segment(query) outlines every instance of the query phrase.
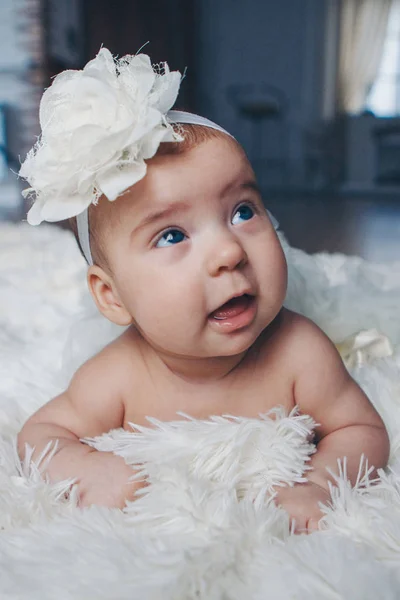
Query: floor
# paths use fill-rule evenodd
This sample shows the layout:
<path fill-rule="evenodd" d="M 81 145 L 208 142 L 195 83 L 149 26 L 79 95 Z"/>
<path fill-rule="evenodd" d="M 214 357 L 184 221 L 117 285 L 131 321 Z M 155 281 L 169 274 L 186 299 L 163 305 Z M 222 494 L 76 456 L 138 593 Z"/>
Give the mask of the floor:
<path fill-rule="evenodd" d="M 278 220 L 291 245 L 311 253 L 323 251 L 357 255 L 374 262 L 390 262 L 400 260 L 400 197 L 365 197 L 358 196 L 338 197 L 330 195 L 281 197 L 265 194 L 267 206 Z"/>

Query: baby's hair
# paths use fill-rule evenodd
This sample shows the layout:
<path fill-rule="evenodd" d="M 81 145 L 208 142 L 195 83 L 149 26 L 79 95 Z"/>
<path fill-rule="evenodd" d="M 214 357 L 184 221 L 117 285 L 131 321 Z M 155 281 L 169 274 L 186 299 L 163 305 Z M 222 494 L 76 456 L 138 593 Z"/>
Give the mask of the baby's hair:
<path fill-rule="evenodd" d="M 155 157 L 161 156 L 176 155 L 182 154 L 208 140 L 218 138 L 224 138 L 229 142 L 239 146 L 234 139 L 222 132 L 202 125 L 185 124 L 176 126 L 184 139 L 180 142 L 164 142 L 160 144 Z M 109 268 L 106 256 L 102 233 L 103 228 L 100 219 L 96 219 L 96 207 L 92 204 L 89 208 L 89 235 L 91 252 L 94 264 L 103 267 Z M 74 234 L 82 256 L 84 256 L 78 237 L 76 217 L 72 217 L 68 221 L 70 228 Z"/>

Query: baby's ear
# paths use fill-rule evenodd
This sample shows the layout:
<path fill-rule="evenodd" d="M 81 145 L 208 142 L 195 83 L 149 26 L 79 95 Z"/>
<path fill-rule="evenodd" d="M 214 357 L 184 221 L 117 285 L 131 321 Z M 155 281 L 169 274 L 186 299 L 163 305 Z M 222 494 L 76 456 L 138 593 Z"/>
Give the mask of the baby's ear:
<path fill-rule="evenodd" d="M 95 265 L 89 268 L 87 275 L 88 286 L 94 300 L 99 311 L 108 319 L 117 325 L 126 326 L 130 325 L 134 320 L 123 304 L 115 287 L 112 277 L 100 267 Z"/>

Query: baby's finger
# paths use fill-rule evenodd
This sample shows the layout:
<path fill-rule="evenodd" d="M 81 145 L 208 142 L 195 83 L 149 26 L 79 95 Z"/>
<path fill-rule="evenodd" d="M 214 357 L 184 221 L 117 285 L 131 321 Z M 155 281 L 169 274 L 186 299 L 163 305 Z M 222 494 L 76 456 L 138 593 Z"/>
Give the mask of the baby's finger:
<path fill-rule="evenodd" d="M 305 519 L 301 517 L 297 517 L 295 518 L 291 518 L 290 523 L 290 532 L 297 535 L 302 534 L 308 533 L 307 528 L 307 523 Z"/>
<path fill-rule="evenodd" d="M 309 519 L 308 519 L 306 527 L 307 527 L 307 532 L 310 533 L 314 531 L 319 531 L 319 520 L 321 519 L 311 518 Z"/>

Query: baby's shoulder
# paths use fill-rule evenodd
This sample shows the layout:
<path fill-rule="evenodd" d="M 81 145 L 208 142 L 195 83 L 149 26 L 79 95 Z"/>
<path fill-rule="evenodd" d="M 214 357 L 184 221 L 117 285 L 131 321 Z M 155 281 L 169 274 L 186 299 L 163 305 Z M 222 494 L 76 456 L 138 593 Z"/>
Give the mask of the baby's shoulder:
<path fill-rule="evenodd" d="M 321 344 L 327 344 L 331 345 L 332 343 L 326 334 L 322 331 L 320 327 L 310 319 L 294 311 L 285 308 L 283 309 L 281 335 L 287 344 L 289 348 L 295 348 L 296 350 L 302 346 L 304 349 L 304 344 L 309 344 L 313 346 Z"/>
<path fill-rule="evenodd" d="M 317 324 L 308 318 L 298 313 L 285 309 L 281 332 L 285 358 L 294 368 L 303 373 L 313 365 L 314 369 L 322 366 L 341 362 L 338 351 L 332 341 Z"/>
<path fill-rule="evenodd" d="M 135 331 L 127 330 L 117 338 L 108 344 L 100 351 L 86 362 L 83 370 L 90 374 L 94 377 L 98 376 L 99 380 L 107 379 L 113 382 L 117 386 L 121 388 L 125 384 L 130 384 L 133 376 L 140 369 L 141 356 L 138 350 L 138 345 Z"/>
<path fill-rule="evenodd" d="M 267 350 L 267 355 L 271 356 L 271 353 L 275 353 L 281 361 L 297 362 L 298 359 L 308 353 L 318 352 L 322 347 L 333 346 L 333 344 L 321 329 L 312 321 L 308 318 L 300 314 L 285 308 L 283 308 L 272 327 L 271 332 L 267 332 L 264 345 Z"/>
<path fill-rule="evenodd" d="M 97 423 L 98 429 L 92 427 L 92 431 L 107 431 L 111 428 L 116 428 L 122 425 L 126 408 L 126 398 L 133 383 L 133 374 L 137 369 L 137 362 L 132 357 L 131 344 L 125 332 L 81 365 L 72 377 L 64 396 L 85 422 Z M 52 401 L 59 402 L 59 397 Z"/>
<path fill-rule="evenodd" d="M 325 335 L 322 331 L 312 320 L 297 312 L 284 308 L 282 312 L 282 332 L 292 341 L 297 341 L 299 334 L 310 336 L 314 336 Z"/>

